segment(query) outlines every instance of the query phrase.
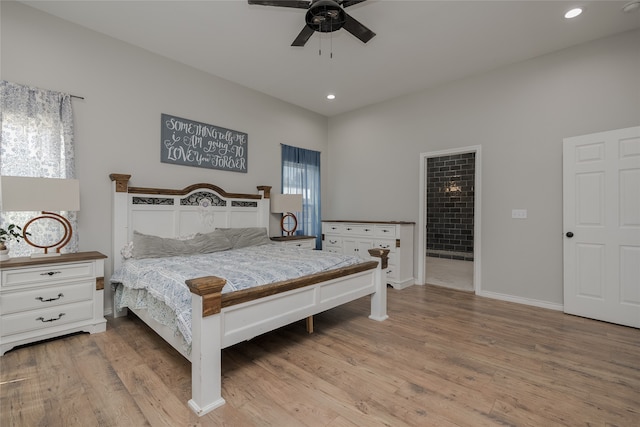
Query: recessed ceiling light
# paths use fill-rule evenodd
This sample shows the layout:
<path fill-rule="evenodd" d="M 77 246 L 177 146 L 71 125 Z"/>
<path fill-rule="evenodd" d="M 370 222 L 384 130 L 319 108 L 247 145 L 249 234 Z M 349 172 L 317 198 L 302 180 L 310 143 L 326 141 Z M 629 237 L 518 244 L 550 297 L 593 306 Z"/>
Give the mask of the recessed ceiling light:
<path fill-rule="evenodd" d="M 329 100 L 331 100 L 335 99 L 336 96 L 333 94 L 329 94 L 325 97 Z"/>
<path fill-rule="evenodd" d="M 576 8 L 574 8 L 566 12 L 564 16 L 567 20 L 568 19 L 574 18 L 582 14 L 583 10 L 582 8 L 578 7 Z"/>

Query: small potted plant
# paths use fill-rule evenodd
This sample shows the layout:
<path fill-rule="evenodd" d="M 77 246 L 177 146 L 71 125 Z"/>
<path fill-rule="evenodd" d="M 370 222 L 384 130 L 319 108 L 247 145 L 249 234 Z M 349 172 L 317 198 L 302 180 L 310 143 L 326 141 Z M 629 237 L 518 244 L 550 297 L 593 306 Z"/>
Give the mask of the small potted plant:
<path fill-rule="evenodd" d="M 0 261 L 9 260 L 9 250 L 7 246 L 8 242 L 14 240 L 17 242 L 19 242 L 23 236 L 21 232 L 22 228 L 15 224 L 10 224 L 5 227 L 0 227 Z"/>

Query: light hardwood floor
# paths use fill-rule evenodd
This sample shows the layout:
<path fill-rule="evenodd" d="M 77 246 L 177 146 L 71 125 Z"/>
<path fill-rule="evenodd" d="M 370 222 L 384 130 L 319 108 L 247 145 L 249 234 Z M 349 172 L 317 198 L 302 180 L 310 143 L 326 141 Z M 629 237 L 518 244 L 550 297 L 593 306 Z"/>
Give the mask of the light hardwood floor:
<path fill-rule="evenodd" d="M 334 427 L 375 426 L 640 426 L 640 330 L 569 316 L 558 312 L 478 297 L 468 292 L 430 286 L 414 286 L 400 291 L 389 289 L 389 319 L 383 323 L 368 319 L 368 297 L 316 316 L 314 334 L 307 335 L 303 321 L 223 350 L 223 394 L 228 404 L 199 419 L 185 405 L 190 396 L 190 364 L 135 318 L 109 319 L 106 333 L 72 336 L 14 350 L 0 358 L 1 426 L 318 426 Z"/>

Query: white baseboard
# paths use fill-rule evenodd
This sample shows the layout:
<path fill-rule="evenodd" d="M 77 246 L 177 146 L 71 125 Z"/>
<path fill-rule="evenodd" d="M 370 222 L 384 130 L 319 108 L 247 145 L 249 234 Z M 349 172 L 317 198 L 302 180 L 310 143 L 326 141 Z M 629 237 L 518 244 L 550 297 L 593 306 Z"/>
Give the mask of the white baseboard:
<path fill-rule="evenodd" d="M 564 309 L 563 305 L 544 301 L 521 297 L 505 294 L 481 290 L 477 291 L 476 295 L 489 298 L 512 302 L 517 303 L 549 309 L 559 311 L 563 311 Z"/>

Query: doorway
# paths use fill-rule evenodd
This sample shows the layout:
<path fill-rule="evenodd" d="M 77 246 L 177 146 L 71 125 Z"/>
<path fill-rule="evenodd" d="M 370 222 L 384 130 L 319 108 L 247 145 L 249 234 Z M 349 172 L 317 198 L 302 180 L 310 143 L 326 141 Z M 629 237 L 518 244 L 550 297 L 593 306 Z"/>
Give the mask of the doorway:
<path fill-rule="evenodd" d="M 478 293 L 481 288 L 480 275 L 480 239 L 481 189 L 480 185 L 481 167 L 481 145 L 420 154 L 420 202 L 418 247 L 418 284 L 431 284 L 472 291 Z"/>

